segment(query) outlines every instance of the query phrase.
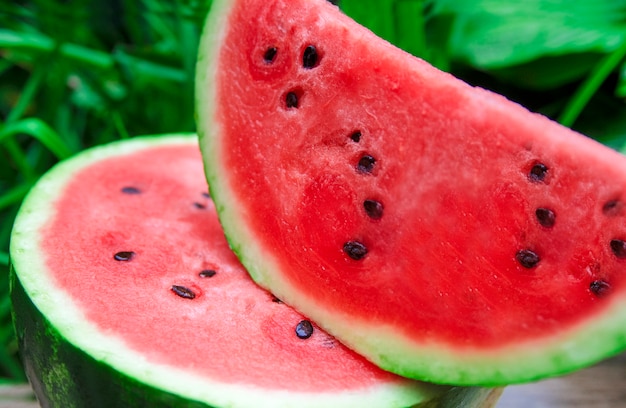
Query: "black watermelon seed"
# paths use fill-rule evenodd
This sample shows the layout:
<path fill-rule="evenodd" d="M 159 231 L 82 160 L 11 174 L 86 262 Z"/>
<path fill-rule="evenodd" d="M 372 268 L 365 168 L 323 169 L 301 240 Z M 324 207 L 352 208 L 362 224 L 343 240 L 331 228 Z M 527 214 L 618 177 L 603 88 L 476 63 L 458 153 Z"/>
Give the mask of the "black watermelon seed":
<path fill-rule="evenodd" d="M 355 260 L 359 260 L 366 256 L 368 252 L 367 247 L 363 244 L 357 241 L 350 241 L 345 243 L 343 247 L 343 251 L 351 258 Z"/>
<path fill-rule="evenodd" d="M 603 206 L 602 210 L 605 215 L 609 216 L 613 216 L 618 215 L 621 211 L 622 205 L 621 201 L 617 200 L 611 200 L 607 202 Z"/>
<path fill-rule="evenodd" d="M 211 198 L 211 196 L 209 192 L 202 192 L 202 195 L 206 198 Z"/>
<path fill-rule="evenodd" d="M 305 49 L 303 55 L 302 64 L 305 69 L 309 69 L 313 68 L 317 65 L 318 61 L 318 55 L 316 47 L 312 45 L 308 45 Z"/>
<path fill-rule="evenodd" d="M 536 266 L 540 261 L 540 257 L 534 252 L 530 250 L 521 250 L 516 253 L 516 259 L 523 267 L 528 268 L 532 268 Z"/>
<path fill-rule="evenodd" d="M 554 226 L 555 222 L 556 214 L 552 210 L 545 208 L 538 208 L 535 213 L 539 224 L 545 227 L 549 228 Z"/>
<path fill-rule="evenodd" d="M 293 92 L 288 92 L 285 97 L 285 103 L 287 108 L 297 108 L 298 106 L 298 96 Z"/>
<path fill-rule="evenodd" d="M 360 131 L 354 131 L 350 136 L 351 140 L 355 142 L 356 143 L 360 142 L 360 141 L 362 134 Z"/>
<path fill-rule="evenodd" d="M 540 182 L 544 181 L 548 171 L 548 167 L 545 165 L 541 163 L 536 163 L 531 169 L 528 175 L 529 180 L 533 182 Z"/>
<path fill-rule="evenodd" d="M 626 242 L 622 240 L 617 239 L 613 239 L 610 243 L 611 250 L 612 250 L 615 256 L 622 259 L 626 258 Z"/>
<path fill-rule="evenodd" d="M 177 295 L 182 298 L 189 299 L 193 299 L 197 296 L 196 295 L 192 290 L 184 286 L 178 285 L 173 285 L 171 288 L 172 292 L 173 292 Z"/>
<path fill-rule="evenodd" d="M 203 204 L 198 202 L 194 202 L 194 206 L 198 209 L 206 209 L 206 205 Z"/>
<path fill-rule="evenodd" d="M 367 215 L 373 219 L 380 219 L 383 214 L 383 206 L 381 202 L 374 200 L 368 199 L 364 201 L 363 205 Z"/>
<path fill-rule="evenodd" d="M 218 273 L 214 270 L 210 269 L 205 269 L 200 272 L 199 275 L 202 278 L 209 278 L 214 276 Z"/>
<path fill-rule="evenodd" d="M 283 302 L 277 297 L 272 295 L 272 300 L 275 304 L 276 303 L 282 304 Z"/>
<path fill-rule="evenodd" d="M 296 335 L 301 339 L 307 339 L 311 337 L 313 333 L 314 329 L 313 326 L 311 322 L 307 320 L 301 320 L 297 325 L 295 329 Z"/>
<path fill-rule="evenodd" d="M 141 194 L 141 190 L 136 187 L 130 186 L 126 186 L 121 189 L 122 192 L 126 194 L 136 195 L 137 194 Z"/>
<path fill-rule="evenodd" d="M 611 287 L 610 284 L 605 281 L 601 280 L 596 280 L 592 282 L 591 281 L 589 288 L 592 293 L 598 297 L 602 297 L 606 295 L 610 292 Z"/>
<path fill-rule="evenodd" d="M 270 63 L 274 61 L 278 50 L 277 49 L 276 47 L 269 47 L 265 52 L 263 57 L 265 62 L 268 63 Z"/>
<path fill-rule="evenodd" d="M 135 255 L 135 253 L 131 251 L 122 251 L 120 252 L 119 252 L 114 255 L 114 259 L 118 261 L 130 261 Z"/>
<path fill-rule="evenodd" d="M 370 155 L 365 155 L 360 158 L 360 159 L 356 167 L 358 172 L 363 173 L 371 173 L 373 170 L 376 160 L 375 158 Z"/>

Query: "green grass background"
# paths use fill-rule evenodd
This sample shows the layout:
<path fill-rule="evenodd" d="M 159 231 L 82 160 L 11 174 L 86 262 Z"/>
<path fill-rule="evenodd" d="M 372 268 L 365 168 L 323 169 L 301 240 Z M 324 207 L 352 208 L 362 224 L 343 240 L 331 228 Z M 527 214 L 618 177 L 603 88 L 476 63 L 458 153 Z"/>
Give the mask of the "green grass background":
<path fill-rule="evenodd" d="M 14 217 L 25 194 L 37 179 L 56 162 L 93 145 L 144 134 L 194 130 L 193 103 L 193 80 L 197 44 L 210 0 L 4 0 L 0 5 L 0 382 L 25 382 L 13 335 L 8 294 L 9 240 Z M 580 131 L 620 151 L 626 143 L 626 63 L 626 0 L 348 0 L 339 0 L 342 10 L 390 41 L 473 84 L 489 88 Z"/>

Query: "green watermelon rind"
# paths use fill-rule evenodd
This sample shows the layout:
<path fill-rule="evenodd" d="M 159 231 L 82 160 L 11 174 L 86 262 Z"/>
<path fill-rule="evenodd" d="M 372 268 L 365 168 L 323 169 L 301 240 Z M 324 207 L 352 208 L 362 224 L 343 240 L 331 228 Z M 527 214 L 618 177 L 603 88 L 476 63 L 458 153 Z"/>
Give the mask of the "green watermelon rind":
<path fill-rule="evenodd" d="M 121 338 L 105 333 L 87 319 L 68 293 L 56 286 L 46 271 L 45 256 L 40 249 L 40 231 L 51 217 L 55 201 L 76 172 L 98 161 L 160 146 L 181 145 L 197 145 L 197 137 L 191 133 L 153 137 L 140 137 L 89 149 L 57 165 L 42 177 L 26 198 L 17 216 L 11 238 L 11 293 L 14 320 L 21 356 L 29 379 L 43 406 L 84 407 L 123 407 L 134 406 L 199 408 L 204 407 L 308 407 L 331 406 L 336 407 L 427 406 L 456 406 L 457 401 L 463 401 L 466 406 L 487 406 L 496 400 L 500 390 L 481 388 L 456 388 L 440 393 L 443 388 L 389 384 L 357 392 L 331 393 L 293 392 L 220 382 L 167 365 L 150 362 L 141 353 L 126 346 Z"/>
<path fill-rule="evenodd" d="M 14 307 L 14 317 L 19 347 L 23 356 L 24 368 L 42 406 L 51 407 L 77 408 L 86 407 L 92 408 L 139 407 L 162 408 L 212 408 L 213 406 L 181 396 L 148 384 L 142 380 L 123 374 L 107 363 L 96 360 L 93 356 L 77 347 L 69 341 L 46 319 L 29 298 L 13 270 L 11 276 L 11 296 Z M 495 407 L 502 390 L 476 387 L 455 387 L 444 394 L 418 406 L 422 408 L 451 407 Z M 264 406 L 281 407 L 280 401 L 272 401 L 268 405 L 256 401 L 254 406 Z"/>
<path fill-rule="evenodd" d="M 30 300 L 14 271 L 11 271 L 11 298 L 14 310 L 14 318 L 18 344 L 26 374 L 42 406 L 71 408 L 86 407 L 100 408 L 140 406 L 147 406 L 157 408 L 177 407 L 186 408 L 210 408 L 211 406 L 163 390 L 121 373 L 105 362 L 98 360 L 69 341 L 50 323 Z M 105 396 L 115 396 L 114 399 Z"/>
<path fill-rule="evenodd" d="M 221 124 L 213 119 L 216 112 L 216 90 L 212 84 L 217 83 L 217 68 L 220 45 L 224 43 L 225 33 L 233 0 L 214 0 L 201 41 L 196 74 L 196 112 L 200 145 L 204 159 L 206 176 L 212 188 L 212 194 L 224 232 L 232 248 L 255 281 L 298 310 L 304 311 L 325 330 L 384 369 L 407 377 L 443 384 L 495 386 L 528 382 L 572 372 L 619 353 L 626 348 L 626 333 L 616 331 L 620 327 L 626 327 L 626 299 L 613 299 L 602 314 L 565 329 L 550 338 L 504 346 L 495 351 L 466 348 L 451 348 L 434 342 L 415 351 L 411 339 L 392 326 L 385 327 L 379 324 L 373 324 L 322 306 L 315 299 L 315 294 L 302 292 L 277 273 L 280 269 L 278 260 L 263 242 L 255 237 L 245 220 L 252 217 L 238 201 L 234 190 L 229 183 L 230 168 L 221 159 Z M 507 112 L 500 105 L 510 107 L 513 103 L 498 95 L 476 89 L 476 98 L 496 111 Z M 554 125 L 544 118 L 546 127 Z M 464 367 L 459 369 L 459 361 L 464 361 Z M 425 70 L 434 69 L 424 65 Z M 459 82 L 459 86 L 468 86 Z"/>

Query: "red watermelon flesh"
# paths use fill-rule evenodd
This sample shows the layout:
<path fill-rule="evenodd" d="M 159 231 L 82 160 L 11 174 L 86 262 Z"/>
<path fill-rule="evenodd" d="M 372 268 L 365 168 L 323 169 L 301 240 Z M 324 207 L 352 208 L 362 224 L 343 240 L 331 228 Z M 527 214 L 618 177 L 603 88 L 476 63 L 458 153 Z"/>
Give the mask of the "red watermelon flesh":
<path fill-rule="evenodd" d="M 443 383 L 482 384 L 521 382 L 570 371 L 618 352 L 626 347 L 626 159 L 616 152 L 490 92 L 470 86 L 383 41 L 323 0 L 218 0 L 214 4 L 200 52 L 197 89 L 199 127 L 206 168 L 227 238 L 254 279 L 378 365 L 404 375 Z"/>
<path fill-rule="evenodd" d="M 351 351 L 288 306 L 254 284 L 227 245 L 207 189 L 196 139 L 192 137 L 171 136 L 131 140 L 91 150 L 55 168 L 36 186 L 22 208 L 12 236 L 12 261 L 19 283 L 32 302 L 62 337 L 101 363 L 136 381 L 216 407 L 279 406 L 378 406 L 401 407 L 458 399 L 479 407 L 489 395 L 489 390 L 459 390 L 411 381 L 383 371 Z M 60 361 L 51 372 L 34 372 L 34 383 L 42 383 L 41 401 L 92 407 L 89 397 L 108 407 L 125 406 L 115 395 L 86 395 L 87 389 L 57 394 L 71 385 L 61 383 L 57 372 L 66 362 Z M 28 367 L 39 366 L 30 350 L 45 348 L 45 334 L 18 330 L 25 339 L 22 348 Z M 78 363 L 82 371 L 69 374 L 73 379 L 93 374 Z M 19 326 L 25 325 L 21 307 L 16 307 Z M 50 344 L 46 355 L 56 354 L 57 347 Z M 148 395 L 142 404 L 153 405 Z M 115 375 L 108 381 L 121 381 Z"/>

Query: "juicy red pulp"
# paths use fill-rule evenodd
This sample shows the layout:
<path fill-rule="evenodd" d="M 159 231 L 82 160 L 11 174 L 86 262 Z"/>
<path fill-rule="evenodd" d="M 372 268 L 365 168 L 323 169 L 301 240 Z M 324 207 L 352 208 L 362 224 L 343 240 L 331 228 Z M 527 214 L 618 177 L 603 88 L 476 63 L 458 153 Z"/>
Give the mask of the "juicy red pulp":
<path fill-rule="evenodd" d="M 217 103 L 216 119 L 223 127 L 222 151 L 229 176 L 238 201 L 250 215 L 246 220 L 265 249 L 277 255 L 285 280 L 326 307 L 342 311 L 373 324 L 393 324 L 413 338 L 482 347 L 550 335 L 604 309 L 611 292 L 624 291 L 624 261 L 610 243 L 625 239 L 624 214 L 608 215 L 603 209 L 609 201 L 624 202 L 624 165 L 614 166 L 617 155 L 577 139 L 565 151 L 563 141 L 574 134 L 542 119 L 516 120 L 520 107 L 500 106 L 501 100 L 470 96 L 467 89 L 417 60 L 403 70 L 397 67 L 406 61 L 383 45 L 375 47 L 353 38 L 348 21 L 324 16 L 333 11 L 314 2 L 295 0 L 288 4 L 258 2 L 235 6 L 227 35 L 231 47 L 223 47 L 219 57 Z M 314 45 L 317 56 L 314 67 L 307 66 L 305 54 Z M 380 216 L 372 216 L 368 208 L 372 202 L 380 203 Z M 608 295 L 599 296 L 598 282 L 607 287 Z M 543 131 L 553 135 L 554 139 L 541 143 Z M 584 157 L 593 165 L 581 166 L 579 157 Z M 270 62 L 262 57 L 275 48 Z M 290 10 L 299 10 L 293 19 Z"/>
<path fill-rule="evenodd" d="M 109 336 L 114 336 L 153 363 L 167 365 L 206 376 L 220 383 L 241 384 L 288 391 L 324 392 L 358 390 L 371 386 L 405 381 L 372 365 L 337 342 L 286 305 L 273 300 L 272 296 L 254 284 L 229 248 L 208 195 L 200 156 L 196 144 L 160 147 L 99 161 L 75 173 L 56 203 L 54 216 L 43 232 L 42 242 L 47 264 L 54 282 L 63 289 L 85 314 L 87 319 Z"/>

